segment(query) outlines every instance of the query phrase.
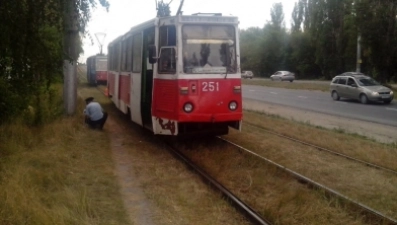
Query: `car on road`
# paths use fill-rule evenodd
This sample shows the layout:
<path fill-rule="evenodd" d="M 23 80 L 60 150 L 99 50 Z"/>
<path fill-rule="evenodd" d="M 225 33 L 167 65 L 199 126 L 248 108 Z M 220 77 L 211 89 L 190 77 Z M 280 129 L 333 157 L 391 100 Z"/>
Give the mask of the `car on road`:
<path fill-rule="evenodd" d="M 274 80 L 287 81 L 293 82 L 295 79 L 295 74 L 291 72 L 287 71 L 279 71 L 275 72 L 272 76 L 271 74 L 270 78 L 273 82 Z"/>
<path fill-rule="evenodd" d="M 341 98 L 346 98 L 358 100 L 362 103 L 365 104 L 372 101 L 381 101 L 386 104 L 390 104 L 392 102 L 394 95 L 393 91 L 387 87 L 383 86 L 376 81 L 370 77 L 362 73 L 356 72 L 346 72 L 333 78 L 330 84 L 330 90 L 331 96 L 336 102 Z"/>
<path fill-rule="evenodd" d="M 242 71 L 241 76 L 241 77 L 245 79 L 249 78 L 252 79 L 253 77 L 254 76 L 252 71 Z"/>

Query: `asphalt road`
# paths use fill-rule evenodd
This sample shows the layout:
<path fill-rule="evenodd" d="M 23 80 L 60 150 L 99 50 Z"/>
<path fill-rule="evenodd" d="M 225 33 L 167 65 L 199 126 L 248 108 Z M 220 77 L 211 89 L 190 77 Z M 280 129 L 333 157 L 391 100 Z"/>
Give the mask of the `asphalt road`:
<path fill-rule="evenodd" d="M 395 99 L 391 104 L 387 105 L 380 103 L 361 104 L 357 101 L 340 99 L 340 101 L 333 101 L 330 94 L 326 92 L 302 90 L 297 90 L 248 85 L 243 85 L 243 98 L 269 103 L 282 105 L 290 107 L 338 116 L 372 122 L 393 126 L 397 127 L 397 103 Z"/>

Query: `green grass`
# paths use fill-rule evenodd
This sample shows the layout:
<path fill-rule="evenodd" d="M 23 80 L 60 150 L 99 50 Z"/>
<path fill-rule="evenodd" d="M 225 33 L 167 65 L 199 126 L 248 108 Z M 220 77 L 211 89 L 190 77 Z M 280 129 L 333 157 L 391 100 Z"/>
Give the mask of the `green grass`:
<path fill-rule="evenodd" d="M 290 89 L 309 90 L 313 90 L 327 92 L 329 91 L 329 83 L 304 83 L 292 82 L 283 81 L 285 82 L 277 81 L 273 81 L 266 79 L 260 79 L 254 80 L 246 79 L 242 79 L 242 84 L 249 85 L 256 85 L 269 87 L 284 88 Z M 395 85 L 394 86 L 390 85 L 386 85 L 393 90 L 395 101 L 397 98 L 397 89 Z"/>
<path fill-rule="evenodd" d="M 321 91 L 325 91 L 323 92 L 329 91 L 329 84 L 313 83 L 303 83 L 291 82 L 283 81 L 285 82 L 278 81 L 264 80 L 248 80 L 244 79 L 243 78 L 242 83 L 246 85 L 255 85 L 271 87 L 284 88 L 293 89 L 314 90 Z"/>

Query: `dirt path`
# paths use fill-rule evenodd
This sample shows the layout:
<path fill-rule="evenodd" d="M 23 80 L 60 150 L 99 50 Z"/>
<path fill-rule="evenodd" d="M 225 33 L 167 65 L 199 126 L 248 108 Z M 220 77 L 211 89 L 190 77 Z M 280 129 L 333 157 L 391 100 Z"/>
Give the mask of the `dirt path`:
<path fill-rule="evenodd" d="M 243 100 L 243 108 L 246 110 L 256 111 L 279 116 L 301 122 L 330 129 L 342 130 L 351 133 L 357 134 L 385 143 L 397 143 L 397 132 L 395 127 L 380 124 L 333 116 L 315 112 L 296 109 L 273 104 L 269 104 L 252 100 Z"/>
<path fill-rule="evenodd" d="M 120 125 L 110 116 L 105 127 L 109 131 L 109 135 L 111 139 L 111 148 L 114 162 L 115 162 L 116 169 L 115 173 L 118 179 L 119 183 L 121 187 L 121 193 L 123 197 L 123 201 L 126 209 L 131 221 L 135 224 L 140 225 L 154 225 L 152 218 L 152 206 L 146 197 L 142 189 L 137 182 L 131 160 L 126 148 L 124 148 L 124 139 L 126 138 Z"/>

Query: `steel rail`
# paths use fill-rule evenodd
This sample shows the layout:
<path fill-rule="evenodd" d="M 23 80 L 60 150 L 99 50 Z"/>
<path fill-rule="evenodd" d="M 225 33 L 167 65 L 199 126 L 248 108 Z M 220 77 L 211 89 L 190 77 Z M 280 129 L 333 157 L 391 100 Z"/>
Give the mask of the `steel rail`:
<path fill-rule="evenodd" d="M 271 223 L 265 219 L 260 216 L 256 211 L 242 201 L 236 196 L 228 190 L 228 189 L 218 182 L 203 170 L 195 164 L 185 156 L 178 150 L 169 144 L 170 143 L 165 142 L 168 148 L 174 155 L 180 159 L 191 168 L 198 173 L 201 177 L 207 181 L 215 188 L 221 192 L 226 198 L 230 200 L 234 207 L 235 207 L 241 212 L 248 217 L 248 218 L 252 223 L 260 225 L 270 225 Z"/>
<path fill-rule="evenodd" d="M 262 159 L 272 165 L 290 174 L 298 180 L 304 182 L 310 186 L 324 191 L 331 196 L 336 197 L 354 205 L 362 210 L 362 212 L 368 212 L 364 215 L 368 215 L 367 219 L 373 218 L 378 221 L 380 221 L 382 225 L 388 224 L 392 224 L 397 225 L 397 220 L 387 216 L 369 207 L 350 198 L 338 192 L 319 183 L 314 181 L 309 178 L 290 169 L 277 163 L 262 156 L 252 151 L 232 142 L 221 137 L 217 137 L 221 140 L 249 153 L 253 155 Z"/>
<path fill-rule="evenodd" d="M 362 160 L 353 157 L 322 147 L 309 143 L 290 137 L 267 129 L 251 123 L 247 122 L 245 123 L 249 124 L 249 125 L 257 128 L 263 130 L 268 133 L 284 138 L 298 143 L 312 147 L 316 149 L 330 153 L 336 155 L 346 158 L 350 160 L 358 162 L 374 168 L 386 171 L 394 174 L 397 175 L 397 171 L 390 168 L 389 168 L 372 163 Z"/>

